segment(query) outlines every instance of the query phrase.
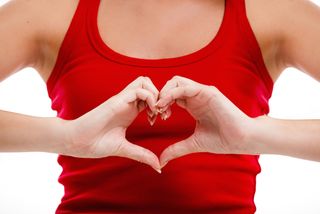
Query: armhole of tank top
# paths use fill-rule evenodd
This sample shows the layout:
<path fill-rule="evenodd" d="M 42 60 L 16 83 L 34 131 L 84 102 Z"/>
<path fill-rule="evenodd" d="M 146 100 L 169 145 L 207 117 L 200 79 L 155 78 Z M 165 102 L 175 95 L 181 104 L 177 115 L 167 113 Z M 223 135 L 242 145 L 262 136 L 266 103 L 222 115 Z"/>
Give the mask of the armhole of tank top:
<path fill-rule="evenodd" d="M 237 1 L 239 10 L 238 9 L 240 22 L 241 24 L 240 29 L 246 36 L 246 38 L 249 43 L 252 50 L 252 52 L 250 53 L 253 60 L 257 65 L 258 67 L 258 74 L 262 79 L 264 83 L 269 94 L 269 98 L 271 97 L 274 83 L 265 64 L 261 49 L 251 25 L 247 16 L 246 5 L 246 0 L 235 0 L 233 1 Z"/>
<path fill-rule="evenodd" d="M 46 82 L 47 88 L 50 97 L 50 95 L 58 79 L 62 74 L 62 69 L 64 62 L 66 62 L 68 58 L 70 52 L 69 51 L 72 47 L 73 39 L 76 35 L 77 33 L 76 28 L 77 30 L 80 23 L 81 25 L 81 18 L 85 19 L 83 18 L 85 17 L 81 17 L 85 8 L 85 4 L 86 0 L 78 0 L 78 2 L 66 32 L 60 45 L 55 63 L 53 68 Z"/>

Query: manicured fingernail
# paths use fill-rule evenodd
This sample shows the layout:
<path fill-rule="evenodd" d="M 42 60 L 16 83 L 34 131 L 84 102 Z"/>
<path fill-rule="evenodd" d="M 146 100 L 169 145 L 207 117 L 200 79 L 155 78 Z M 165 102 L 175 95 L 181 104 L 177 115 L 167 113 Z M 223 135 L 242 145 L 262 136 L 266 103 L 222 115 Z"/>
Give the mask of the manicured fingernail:
<path fill-rule="evenodd" d="M 161 119 L 164 120 L 165 120 L 165 114 L 161 114 Z"/>
<path fill-rule="evenodd" d="M 166 111 L 162 113 L 162 118 L 163 120 L 167 120 L 169 117 L 169 113 L 170 112 Z"/>
<path fill-rule="evenodd" d="M 164 120 L 167 120 L 168 118 L 167 112 L 165 112 L 164 115 Z"/>
<path fill-rule="evenodd" d="M 151 111 L 153 112 L 157 112 L 157 110 L 156 105 L 152 106 L 151 107 Z"/>

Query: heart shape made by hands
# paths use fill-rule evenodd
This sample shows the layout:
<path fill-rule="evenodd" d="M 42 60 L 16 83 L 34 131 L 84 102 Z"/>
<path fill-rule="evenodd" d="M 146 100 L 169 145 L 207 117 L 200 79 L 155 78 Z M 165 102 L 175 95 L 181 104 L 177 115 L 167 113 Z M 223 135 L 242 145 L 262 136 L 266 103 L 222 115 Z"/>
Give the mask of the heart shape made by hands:
<path fill-rule="evenodd" d="M 155 123 L 158 113 L 164 121 L 172 114 L 170 106 L 175 103 L 179 106 L 187 111 L 196 121 L 196 127 L 193 134 L 186 139 L 182 140 L 171 145 L 164 150 L 161 154 L 159 160 L 162 169 L 169 161 L 188 154 L 200 152 L 207 152 L 221 154 L 248 154 L 248 144 L 247 139 L 242 136 L 247 136 L 247 131 L 251 129 L 253 125 L 253 120 L 244 113 L 219 91 L 216 87 L 199 83 L 185 77 L 175 76 L 165 84 L 159 93 L 158 100 L 155 105 L 148 110 L 148 119 L 151 125 Z"/>

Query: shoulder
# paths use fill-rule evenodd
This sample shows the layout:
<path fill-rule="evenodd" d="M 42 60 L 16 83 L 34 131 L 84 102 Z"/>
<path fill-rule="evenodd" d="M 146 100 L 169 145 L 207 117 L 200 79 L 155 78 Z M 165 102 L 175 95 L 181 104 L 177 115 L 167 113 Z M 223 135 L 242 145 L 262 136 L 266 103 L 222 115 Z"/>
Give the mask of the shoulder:
<path fill-rule="evenodd" d="M 303 32 L 300 26 L 307 26 L 313 23 L 318 25 L 320 18 L 319 7 L 309 0 L 245 0 L 246 6 L 247 16 L 262 50 L 267 65 L 272 76 L 276 79 L 283 70 L 291 65 L 288 61 L 289 54 L 288 53 L 288 41 L 294 36 L 302 36 L 312 32 Z"/>
<path fill-rule="evenodd" d="M 78 0 L 67 1 L 59 0 L 11 0 L 0 8 L 0 17 L 2 20 L 11 24 L 9 30 L 15 28 L 19 28 L 24 29 L 28 27 L 29 31 L 24 33 L 36 34 L 40 36 L 51 29 L 55 29 L 57 25 L 62 25 L 68 22 L 75 8 L 78 3 Z"/>
<path fill-rule="evenodd" d="M 38 40 L 41 47 L 41 52 L 42 56 L 41 61 L 42 62 L 41 66 L 37 68 L 38 72 L 40 73 L 44 80 L 46 80 L 54 66 L 58 53 L 60 47 L 74 15 L 78 5 L 79 0 L 67 0 L 69 1 L 61 0 L 34 0 L 37 1 L 42 1 L 43 6 L 45 9 L 43 10 L 39 8 L 41 15 L 42 19 L 39 23 L 40 32 L 39 33 L 40 38 Z"/>
<path fill-rule="evenodd" d="M 20 47 L 32 50 L 32 62 L 25 64 L 29 67 L 31 63 L 40 73 L 47 68 L 56 57 L 60 44 L 62 41 L 77 7 L 79 0 L 67 0 L 69 1 L 61 0 L 11 0 L 0 8 L 0 27 L 7 30 L 4 34 L 9 34 L 1 37 L 6 38 L 10 38 L 15 41 L 21 43 Z"/>

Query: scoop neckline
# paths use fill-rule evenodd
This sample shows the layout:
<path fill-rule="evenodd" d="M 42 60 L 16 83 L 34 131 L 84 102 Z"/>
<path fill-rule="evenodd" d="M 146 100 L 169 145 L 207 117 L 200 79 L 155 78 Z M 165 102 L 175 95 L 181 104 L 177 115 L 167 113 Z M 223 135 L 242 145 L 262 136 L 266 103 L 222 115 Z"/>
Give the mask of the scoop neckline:
<path fill-rule="evenodd" d="M 88 32 L 91 43 L 96 51 L 102 56 L 112 61 L 122 64 L 145 67 L 167 67 L 183 65 L 195 62 L 200 60 L 211 54 L 215 50 L 219 48 L 222 44 L 222 40 L 225 32 L 229 15 L 229 8 L 227 0 L 224 1 L 224 10 L 223 17 L 218 30 L 214 37 L 210 41 L 210 42 L 203 47 L 196 51 L 181 56 L 166 58 L 150 59 L 134 57 L 125 55 L 114 50 L 106 44 L 103 40 L 99 31 L 98 24 L 98 13 L 101 0 L 96 0 L 96 4 L 92 4 L 92 6 L 89 11 L 88 22 Z"/>

